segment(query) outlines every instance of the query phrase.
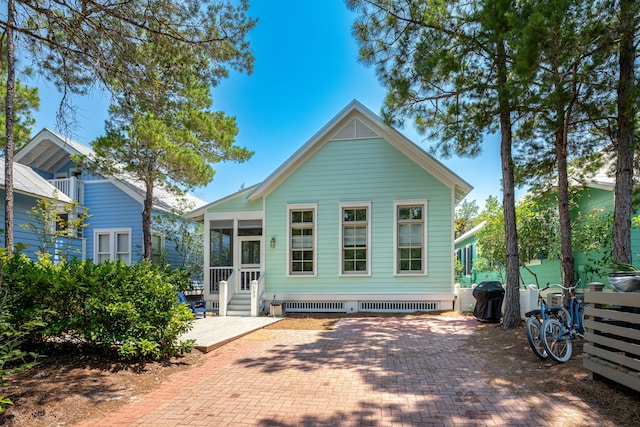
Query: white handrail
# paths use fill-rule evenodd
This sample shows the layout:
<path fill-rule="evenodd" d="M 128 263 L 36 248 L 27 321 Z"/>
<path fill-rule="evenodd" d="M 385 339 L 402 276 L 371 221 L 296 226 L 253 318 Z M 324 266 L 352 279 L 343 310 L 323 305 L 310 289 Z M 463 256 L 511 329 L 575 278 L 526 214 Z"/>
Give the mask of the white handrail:
<path fill-rule="evenodd" d="M 235 294 L 236 285 L 235 280 L 236 282 L 236 272 L 235 268 L 229 277 L 228 276 L 227 282 L 231 284 L 231 291 L 228 291 L 227 295 L 226 304 L 227 305 L 228 305 Z"/>
<path fill-rule="evenodd" d="M 233 292 L 229 292 L 229 281 L 233 284 L 233 280 L 235 280 L 235 270 L 229 275 L 228 280 L 223 280 L 219 282 L 219 301 L 218 299 L 219 309 L 218 307 L 219 316 L 226 316 L 227 312 L 227 308 L 230 301 L 233 296 Z M 231 286 L 232 289 L 235 286 Z"/>
<path fill-rule="evenodd" d="M 251 281 L 251 316 L 256 317 L 259 315 L 261 306 L 263 301 L 264 289 L 264 284 L 265 272 L 261 272 L 261 273 L 257 280 Z"/>

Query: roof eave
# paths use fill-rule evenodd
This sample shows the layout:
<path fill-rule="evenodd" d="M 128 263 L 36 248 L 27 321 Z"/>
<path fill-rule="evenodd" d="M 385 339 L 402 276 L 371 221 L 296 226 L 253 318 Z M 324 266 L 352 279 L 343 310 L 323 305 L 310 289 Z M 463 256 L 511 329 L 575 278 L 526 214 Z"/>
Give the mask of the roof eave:
<path fill-rule="evenodd" d="M 206 211 L 220 204 L 237 197 L 244 193 L 249 194 L 261 184 L 257 184 L 252 186 L 238 191 L 222 198 L 200 207 L 184 214 L 183 218 L 196 222 L 203 222 Z M 247 197 L 248 200 L 253 200 L 249 197 Z"/>

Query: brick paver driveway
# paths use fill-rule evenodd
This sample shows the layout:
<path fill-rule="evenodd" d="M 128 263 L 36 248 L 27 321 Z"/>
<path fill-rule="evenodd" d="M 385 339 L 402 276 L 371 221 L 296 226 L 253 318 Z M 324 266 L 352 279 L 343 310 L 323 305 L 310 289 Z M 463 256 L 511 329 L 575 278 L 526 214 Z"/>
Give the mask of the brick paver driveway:
<path fill-rule="evenodd" d="M 612 425 L 571 395 L 538 396 L 524 393 L 517 396 L 480 375 L 485 361 L 470 357 L 465 351 L 465 342 L 477 321 L 471 319 L 434 317 L 430 318 L 360 318 L 342 319 L 333 331 L 261 330 L 226 345 L 208 354 L 203 366 L 179 373 L 158 389 L 103 419 L 82 423 L 86 426 L 317 426 L 379 426 L 412 425 L 459 426 L 521 425 L 526 426 L 554 425 L 599 426 Z"/>

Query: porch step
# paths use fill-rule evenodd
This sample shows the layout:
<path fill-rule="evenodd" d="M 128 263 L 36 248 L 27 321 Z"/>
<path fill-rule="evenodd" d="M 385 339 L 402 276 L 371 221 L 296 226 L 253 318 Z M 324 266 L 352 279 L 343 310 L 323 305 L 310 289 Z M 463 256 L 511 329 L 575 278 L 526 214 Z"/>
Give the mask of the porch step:
<path fill-rule="evenodd" d="M 237 294 L 232 297 L 230 302 L 227 307 L 227 316 L 251 316 L 251 294 Z"/>

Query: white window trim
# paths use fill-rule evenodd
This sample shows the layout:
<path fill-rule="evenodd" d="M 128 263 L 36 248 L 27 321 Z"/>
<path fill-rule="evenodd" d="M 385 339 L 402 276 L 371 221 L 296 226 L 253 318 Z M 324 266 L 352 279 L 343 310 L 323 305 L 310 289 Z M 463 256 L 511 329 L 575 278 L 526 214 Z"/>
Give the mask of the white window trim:
<path fill-rule="evenodd" d="M 318 252 L 317 241 L 318 219 L 318 203 L 309 203 L 307 204 L 288 204 L 286 212 L 286 222 L 287 234 L 286 253 L 287 251 L 286 259 L 287 263 L 286 268 L 286 277 L 304 278 L 305 277 L 317 277 L 318 271 L 317 256 Z M 291 212 L 296 210 L 314 210 L 313 235 L 313 273 L 291 273 Z"/>
<path fill-rule="evenodd" d="M 93 237 L 93 244 L 94 248 L 93 252 L 94 254 L 93 259 L 95 264 L 99 264 L 98 253 L 98 248 L 99 244 L 98 240 L 98 236 L 102 234 L 110 234 L 110 260 L 113 261 L 117 260 L 116 247 L 116 241 L 114 237 L 116 233 L 128 233 L 129 240 L 128 244 L 129 248 L 129 261 L 126 265 L 131 265 L 133 256 L 132 245 L 132 230 L 129 226 L 129 228 L 102 228 L 94 229 Z"/>
<path fill-rule="evenodd" d="M 424 199 L 418 199 L 416 200 L 400 200 L 394 201 L 393 228 L 393 246 L 394 276 L 400 276 L 404 277 L 411 276 L 427 276 L 428 272 L 427 268 L 428 250 L 427 232 L 428 226 L 428 200 Z M 417 273 L 407 272 L 400 272 L 398 262 L 398 207 L 403 206 L 419 206 L 423 205 L 423 235 L 422 272 Z"/>
<path fill-rule="evenodd" d="M 344 202 L 339 204 L 339 216 L 338 220 L 339 228 L 339 260 L 338 269 L 340 277 L 371 277 L 371 258 L 372 244 L 371 239 L 372 217 L 371 202 Z M 351 272 L 345 273 L 343 259 L 344 251 L 343 232 L 344 228 L 343 211 L 345 209 L 349 209 L 352 208 L 367 208 L 367 248 L 366 261 L 367 269 L 363 272 Z"/>

